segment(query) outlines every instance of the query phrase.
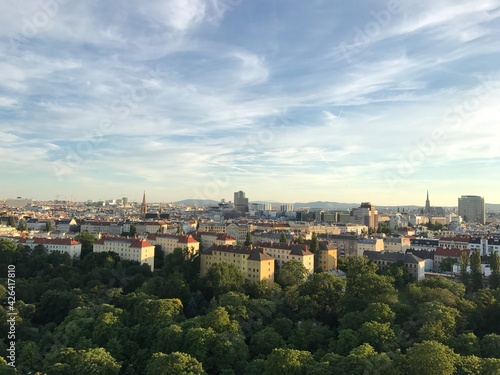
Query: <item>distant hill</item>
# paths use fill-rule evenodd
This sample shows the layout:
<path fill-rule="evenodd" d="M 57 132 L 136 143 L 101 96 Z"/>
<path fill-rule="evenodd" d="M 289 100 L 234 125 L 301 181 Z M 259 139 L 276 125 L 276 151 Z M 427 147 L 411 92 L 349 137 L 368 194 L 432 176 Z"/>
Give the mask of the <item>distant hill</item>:
<path fill-rule="evenodd" d="M 204 199 L 185 199 L 183 200 L 174 202 L 174 204 L 181 205 L 202 205 L 209 206 L 216 205 L 220 202 L 219 201 Z"/>
<path fill-rule="evenodd" d="M 332 210 L 345 210 L 354 208 L 360 206 L 360 203 L 342 203 L 338 202 L 318 201 L 313 202 L 308 202 L 304 203 L 298 202 L 294 203 L 294 208 L 302 208 L 307 207 L 312 208 L 316 208 Z"/>

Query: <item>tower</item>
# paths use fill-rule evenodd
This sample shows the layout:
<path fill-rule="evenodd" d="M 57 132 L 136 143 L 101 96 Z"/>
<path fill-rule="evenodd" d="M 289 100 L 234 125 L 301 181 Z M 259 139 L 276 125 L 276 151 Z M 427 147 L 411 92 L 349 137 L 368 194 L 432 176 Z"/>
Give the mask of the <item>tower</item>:
<path fill-rule="evenodd" d="M 428 216 L 430 216 L 431 212 L 430 202 L 429 197 L 429 193 L 427 189 L 427 196 L 425 206 L 425 214 Z"/>
<path fill-rule="evenodd" d="M 144 218 L 145 218 L 147 211 L 147 206 L 146 201 L 145 192 L 144 190 L 143 198 L 141 206 L 141 217 Z"/>

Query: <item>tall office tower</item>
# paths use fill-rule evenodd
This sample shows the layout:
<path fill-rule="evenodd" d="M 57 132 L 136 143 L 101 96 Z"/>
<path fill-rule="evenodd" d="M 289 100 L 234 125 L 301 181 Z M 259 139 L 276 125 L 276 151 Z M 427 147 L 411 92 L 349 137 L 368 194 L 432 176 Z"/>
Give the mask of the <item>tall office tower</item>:
<path fill-rule="evenodd" d="M 425 205 L 425 215 L 430 216 L 431 214 L 431 209 L 429 197 L 429 193 L 427 189 L 427 197 Z"/>
<path fill-rule="evenodd" d="M 140 210 L 141 216 L 141 217 L 145 218 L 147 211 L 147 206 L 146 201 L 145 192 L 144 190 L 143 198 L 141 206 L 141 212 Z"/>
<path fill-rule="evenodd" d="M 465 195 L 458 199 L 458 214 L 463 218 L 465 222 L 475 222 L 485 224 L 486 218 L 485 201 L 483 197 L 470 195 Z"/>
<path fill-rule="evenodd" d="M 369 228 L 378 229 L 378 211 L 376 210 L 375 206 L 368 202 L 362 202 L 359 208 L 356 208 L 351 211 L 351 215 L 354 219 L 354 223 L 359 223 L 368 226 Z"/>
<path fill-rule="evenodd" d="M 239 191 L 234 193 L 234 205 L 236 210 L 242 212 L 246 212 L 249 210 L 248 203 L 248 198 L 245 198 L 245 194 L 243 191 Z"/>
<path fill-rule="evenodd" d="M 122 201 L 124 206 L 127 206 L 128 202 L 128 197 L 122 197 Z"/>

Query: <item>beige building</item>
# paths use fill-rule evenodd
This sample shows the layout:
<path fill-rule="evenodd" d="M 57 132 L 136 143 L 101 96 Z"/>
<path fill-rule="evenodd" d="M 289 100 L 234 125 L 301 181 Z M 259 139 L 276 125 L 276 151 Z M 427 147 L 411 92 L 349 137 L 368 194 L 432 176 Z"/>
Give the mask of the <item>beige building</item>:
<path fill-rule="evenodd" d="M 276 260 L 278 265 L 281 266 L 285 263 L 291 260 L 296 260 L 303 264 L 310 274 L 314 272 L 314 254 L 309 251 L 308 250 L 306 245 L 295 244 L 275 243 L 258 242 L 254 244 L 256 247 L 263 248 L 265 253 L 272 257 Z"/>
<path fill-rule="evenodd" d="M 470 257 L 470 250 L 466 248 L 456 248 L 444 247 L 438 246 L 434 254 L 434 269 L 441 269 L 441 263 L 444 259 L 451 258 L 457 264 L 459 264 L 461 255 L 464 251 L 467 255 L 467 259 L 471 258 Z"/>
<path fill-rule="evenodd" d="M 375 251 L 365 251 L 364 255 L 370 260 L 377 264 L 380 269 L 384 269 L 388 268 L 391 264 L 400 262 L 403 266 L 405 272 L 412 280 L 417 281 L 423 280 L 425 277 L 425 261 L 421 259 L 410 253 L 391 253 Z"/>
<path fill-rule="evenodd" d="M 208 248 L 214 245 L 236 245 L 237 241 L 227 233 L 215 233 L 203 232 L 198 234 L 204 247 L 204 248 Z"/>
<path fill-rule="evenodd" d="M 333 270 L 337 270 L 337 260 L 338 262 L 337 248 L 327 243 L 328 242 L 320 241 L 319 244 L 319 250 L 315 256 L 318 258 L 316 266 L 320 271 L 325 272 L 331 271 Z"/>
<path fill-rule="evenodd" d="M 244 275 L 247 280 L 258 282 L 266 280 L 270 283 L 274 283 L 274 268 L 275 260 L 261 249 L 244 246 L 220 245 L 215 245 L 200 252 L 200 276 L 205 277 L 210 267 L 215 264 L 224 263 L 232 264 Z"/>
<path fill-rule="evenodd" d="M 211 222 L 204 222 L 206 223 L 201 223 L 198 230 L 200 232 L 207 232 L 222 233 L 226 233 L 226 225 L 225 223 Z"/>
<path fill-rule="evenodd" d="M 361 238 L 356 241 L 356 252 L 357 256 L 361 256 L 363 255 L 365 251 L 374 251 L 379 252 L 384 251 L 384 243 L 383 239 L 379 238 Z"/>
<path fill-rule="evenodd" d="M 411 244 L 410 242 L 410 238 L 405 236 L 401 236 L 399 237 L 387 237 L 383 239 L 384 243 L 384 251 L 387 252 L 403 252 L 403 249 L 409 248 Z"/>
<path fill-rule="evenodd" d="M 103 237 L 94 243 L 93 250 L 95 252 L 106 252 L 111 251 L 117 253 L 121 259 L 136 261 L 142 264 L 148 264 L 153 271 L 154 269 L 154 259 L 155 247 L 145 239 L 118 237 Z"/>
<path fill-rule="evenodd" d="M 469 247 L 470 236 L 457 236 L 455 237 L 441 237 L 439 240 L 439 247 L 446 248 L 455 248 L 463 250 L 464 249 L 468 249 Z"/>
<path fill-rule="evenodd" d="M 191 235 L 175 234 L 150 234 L 145 238 L 153 245 L 159 245 L 166 256 L 167 255 L 173 253 L 174 249 L 177 248 L 187 249 L 190 254 L 193 255 L 197 254 L 199 250 L 199 242 Z"/>
<path fill-rule="evenodd" d="M 123 228 L 122 223 L 117 222 L 103 221 L 85 221 L 81 223 L 81 227 L 80 231 L 82 232 L 86 231 L 90 233 L 95 235 L 99 235 L 100 233 L 104 233 L 110 235 L 118 236 L 122 234 Z"/>

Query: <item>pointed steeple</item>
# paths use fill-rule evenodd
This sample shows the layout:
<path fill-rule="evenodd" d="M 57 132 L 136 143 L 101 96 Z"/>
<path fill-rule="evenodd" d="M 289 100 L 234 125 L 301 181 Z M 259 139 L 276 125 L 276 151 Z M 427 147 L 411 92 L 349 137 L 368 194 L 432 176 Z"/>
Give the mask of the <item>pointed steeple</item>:
<path fill-rule="evenodd" d="M 141 216 L 144 218 L 146 215 L 147 211 L 147 207 L 146 200 L 145 192 L 144 190 L 143 198 L 141 206 Z"/>
<path fill-rule="evenodd" d="M 429 196 L 429 193 L 427 189 L 427 196 L 425 206 L 425 213 L 426 215 L 430 215 L 431 211 Z"/>

